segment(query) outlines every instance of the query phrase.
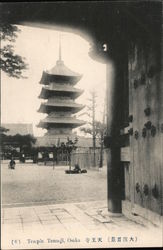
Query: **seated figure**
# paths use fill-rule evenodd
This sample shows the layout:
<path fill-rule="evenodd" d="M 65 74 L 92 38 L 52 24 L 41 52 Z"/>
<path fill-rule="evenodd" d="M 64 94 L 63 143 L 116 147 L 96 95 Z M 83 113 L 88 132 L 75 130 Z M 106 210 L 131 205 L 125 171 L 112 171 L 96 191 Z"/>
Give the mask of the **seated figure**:
<path fill-rule="evenodd" d="M 75 166 L 74 171 L 79 173 L 80 171 L 81 173 L 81 170 L 78 164 L 75 164 Z"/>

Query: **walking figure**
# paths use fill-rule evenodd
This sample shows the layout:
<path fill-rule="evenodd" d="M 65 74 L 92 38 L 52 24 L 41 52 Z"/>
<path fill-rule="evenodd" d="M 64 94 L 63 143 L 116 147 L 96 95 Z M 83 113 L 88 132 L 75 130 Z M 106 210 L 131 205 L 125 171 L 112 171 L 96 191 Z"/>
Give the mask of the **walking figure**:
<path fill-rule="evenodd" d="M 15 164 L 15 162 L 12 158 L 9 164 L 9 168 L 11 169 L 15 169 L 16 162 Z"/>

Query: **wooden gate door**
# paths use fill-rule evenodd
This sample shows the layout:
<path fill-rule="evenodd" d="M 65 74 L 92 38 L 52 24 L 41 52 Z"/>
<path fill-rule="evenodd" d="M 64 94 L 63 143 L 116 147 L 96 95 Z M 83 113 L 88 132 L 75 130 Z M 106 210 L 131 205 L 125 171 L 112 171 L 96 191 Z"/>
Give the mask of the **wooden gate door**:
<path fill-rule="evenodd" d="M 163 177 L 163 103 L 163 83 L 161 83 L 160 56 L 157 49 L 150 46 L 145 49 L 140 46 L 134 46 L 129 55 L 129 103 L 130 123 L 130 127 L 133 131 L 130 136 L 130 151 L 131 185 L 132 186 L 131 193 L 131 201 L 133 206 L 137 204 L 142 207 L 162 215 L 162 209 Z"/>

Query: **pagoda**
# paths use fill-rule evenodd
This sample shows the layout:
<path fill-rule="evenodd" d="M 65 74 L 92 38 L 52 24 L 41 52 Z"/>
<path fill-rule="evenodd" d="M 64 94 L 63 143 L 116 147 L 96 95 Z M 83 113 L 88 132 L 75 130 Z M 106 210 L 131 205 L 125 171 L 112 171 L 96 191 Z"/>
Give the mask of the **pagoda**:
<path fill-rule="evenodd" d="M 75 102 L 75 99 L 80 96 L 83 92 L 83 90 L 74 87 L 81 78 L 83 76 L 74 72 L 67 67 L 65 65 L 61 57 L 61 44 L 59 44 L 59 60 L 57 60 L 56 65 L 52 69 L 47 71 L 43 71 L 42 76 L 40 83 L 44 85 L 39 96 L 39 98 L 45 99 L 45 102 L 41 103 L 40 107 L 38 111 L 39 112 L 48 114 L 45 119 L 41 120 L 38 126 L 42 128 L 47 129 L 47 132 L 44 136 L 44 143 L 49 146 L 56 145 L 58 141 L 63 142 L 67 141 L 67 138 L 74 139 L 76 136 L 76 134 L 73 134 L 72 129 L 76 128 L 86 123 L 85 122 L 75 118 L 74 114 L 78 112 L 84 108 L 84 105 L 79 104 Z"/>

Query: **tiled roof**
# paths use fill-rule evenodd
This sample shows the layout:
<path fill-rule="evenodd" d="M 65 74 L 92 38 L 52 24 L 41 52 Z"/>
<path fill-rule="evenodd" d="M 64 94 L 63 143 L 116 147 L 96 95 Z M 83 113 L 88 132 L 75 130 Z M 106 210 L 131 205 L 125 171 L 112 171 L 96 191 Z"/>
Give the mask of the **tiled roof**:
<path fill-rule="evenodd" d="M 42 122 L 52 123 L 56 123 L 71 124 L 85 124 L 85 121 L 81 120 L 71 117 L 47 117 L 43 119 Z"/>
<path fill-rule="evenodd" d="M 71 110 L 72 113 L 75 113 L 79 111 L 84 108 L 84 105 L 73 102 L 67 102 L 59 101 L 61 102 L 54 101 L 50 101 L 50 100 L 47 102 L 41 103 L 40 108 L 39 106 L 38 112 L 47 113 L 48 113 L 48 110 L 53 110 L 53 111 L 62 109 L 63 111 L 70 110 Z"/>
<path fill-rule="evenodd" d="M 81 90 L 65 84 L 60 85 L 56 84 L 52 87 L 53 86 L 47 86 L 43 87 L 39 96 L 39 98 L 46 98 L 44 99 L 48 98 L 48 96 L 52 93 L 56 94 L 57 93 L 64 93 L 65 96 L 65 94 L 70 95 L 76 98 L 77 97 L 81 95 L 84 91 L 85 90 Z"/>
<path fill-rule="evenodd" d="M 57 145 L 58 141 L 66 143 L 67 142 L 67 138 L 66 136 L 58 139 L 57 136 L 45 136 L 47 135 L 41 137 L 37 137 L 37 140 L 35 146 L 38 147 L 44 146 L 46 147 L 50 146 L 48 147 L 55 145 Z M 78 137 L 77 147 L 82 148 L 92 148 L 92 138 Z M 99 139 L 96 139 L 96 147 L 100 147 Z M 73 139 L 72 137 L 72 140 L 74 140 L 75 136 Z M 71 139 L 71 136 L 69 138 Z"/>
<path fill-rule="evenodd" d="M 77 127 L 85 124 L 85 121 L 80 120 L 69 117 L 70 118 L 54 118 L 48 117 L 40 121 L 38 125 L 36 126 L 39 127 L 46 128 L 50 125 L 52 124 L 53 126 L 58 127 L 59 125 L 61 126 L 75 128 Z"/>
<path fill-rule="evenodd" d="M 2 124 L 3 125 L 1 126 L 5 128 L 10 130 L 6 132 L 6 135 L 17 135 L 15 134 L 25 135 L 29 134 L 33 135 L 33 126 L 32 124 L 18 123 L 6 123 Z"/>
<path fill-rule="evenodd" d="M 51 70 L 45 71 L 49 74 L 54 75 L 66 76 L 75 77 L 80 77 L 81 75 L 71 70 L 66 66 L 65 66 L 63 61 L 62 60 L 58 60 L 56 63 L 56 64 Z"/>

